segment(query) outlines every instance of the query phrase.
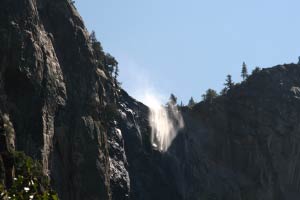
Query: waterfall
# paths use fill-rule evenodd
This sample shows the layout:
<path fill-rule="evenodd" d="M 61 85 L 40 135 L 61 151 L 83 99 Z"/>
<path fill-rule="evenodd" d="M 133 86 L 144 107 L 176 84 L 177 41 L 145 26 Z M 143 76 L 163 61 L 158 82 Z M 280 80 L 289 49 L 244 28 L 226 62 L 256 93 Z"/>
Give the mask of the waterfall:
<path fill-rule="evenodd" d="M 151 141 L 153 146 L 159 150 L 165 152 L 169 147 L 176 136 L 179 130 L 183 128 L 184 124 L 182 116 L 176 105 L 168 104 L 164 107 L 158 99 L 158 98 L 148 93 L 145 97 L 145 104 L 150 108 L 149 119 L 150 125 L 152 130 L 151 133 Z"/>

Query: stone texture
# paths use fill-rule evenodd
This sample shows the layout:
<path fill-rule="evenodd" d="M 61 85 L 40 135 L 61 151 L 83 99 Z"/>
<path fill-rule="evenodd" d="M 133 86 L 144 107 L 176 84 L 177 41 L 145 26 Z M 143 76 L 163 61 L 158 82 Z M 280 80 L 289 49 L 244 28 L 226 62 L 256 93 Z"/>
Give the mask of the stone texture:
<path fill-rule="evenodd" d="M 88 41 L 89 36 L 75 8 L 67 1 L 60 0 L 54 1 L 48 1 L 22 0 L 18 1 L 2 0 L 0 10 L 0 72 L 1 82 L 0 86 L 1 100 L 0 110 L 9 113 L 16 130 L 16 148 L 37 159 L 42 161 L 44 172 L 52 178 L 53 186 L 58 192 L 61 199 L 110 199 L 109 178 L 109 162 L 106 135 L 106 130 L 102 127 L 101 116 L 101 111 L 105 101 L 111 101 L 99 88 L 104 87 L 101 79 L 96 73 L 97 68 L 93 61 L 93 54 Z M 98 101 L 99 98 L 105 99 L 102 102 Z"/>
<path fill-rule="evenodd" d="M 125 91 L 118 87 L 106 68 L 97 62 L 89 40 L 89 35 L 80 16 L 73 5 L 68 0 L 0 0 L 0 9 L 0 183 L 10 186 L 14 173 L 13 161 L 6 155 L 12 150 L 24 151 L 28 155 L 42 162 L 44 174 L 50 176 L 52 185 L 62 200 L 98 200 L 102 199 L 125 200 L 207 200 L 295 200 L 300 198 L 299 136 L 300 132 L 300 66 L 292 64 L 273 67 L 257 72 L 212 102 L 202 102 L 190 109 L 186 107 L 180 108 L 186 125 L 178 135 L 167 152 L 162 153 L 152 148 L 150 141 L 151 128 L 148 119 L 149 109 L 129 96 Z"/>
<path fill-rule="evenodd" d="M 267 200 L 276 199 L 280 200 L 285 199 L 293 200 L 300 198 L 299 187 L 299 156 L 298 139 L 300 132 L 299 126 L 300 114 L 299 110 L 300 106 L 297 89 L 300 84 L 300 65 L 289 64 L 263 70 L 258 73 L 249 77 L 247 81 L 237 85 L 225 95 L 218 98 L 211 104 L 203 102 L 195 106 L 192 110 L 183 109 L 186 127 L 182 134 L 178 136 L 169 151 L 179 167 L 178 176 L 178 190 L 182 192 L 184 199 L 235 199 L 240 200 L 256 199 Z"/>

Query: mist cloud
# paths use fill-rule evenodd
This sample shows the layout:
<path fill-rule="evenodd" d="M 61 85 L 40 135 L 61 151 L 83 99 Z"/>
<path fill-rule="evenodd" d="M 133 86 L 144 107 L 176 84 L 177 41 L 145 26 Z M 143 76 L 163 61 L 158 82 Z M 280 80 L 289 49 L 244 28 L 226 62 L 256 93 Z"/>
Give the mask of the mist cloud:
<path fill-rule="evenodd" d="M 127 57 L 123 56 L 122 62 L 126 64 L 126 74 L 123 75 L 126 80 L 131 80 L 131 86 L 125 89 L 130 90 L 130 94 L 149 107 L 150 111 L 149 116 L 149 121 L 151 128 L 151 140 L 153 147 L 161 151 L 167 151 L 167 150 L 176 136 L 179 130 L 183 128 L 184 124 L 182 116 L 176 105 L 169 104 L 165 107 L 164 105 L 167 99 L 166 95 L 161 95 L 166 92 L 159 91 L 153 87 L 154 83 L 148 70 Z"/>
<path fill-rule="evenodd" d="M 162 103 L 159 99 L 155 94 L 147 92 L 145 95 L 144 103 L 150 108 L 149 121 L 151 128 L 151 139 L 152 145 L 156 148 L 161 151 L 166 151 L 172 143 L 177 134 L 180 129 L 184 128 L 184 122 L 181 114 L 176 105 L 170 104 L 164 107 Z"/>

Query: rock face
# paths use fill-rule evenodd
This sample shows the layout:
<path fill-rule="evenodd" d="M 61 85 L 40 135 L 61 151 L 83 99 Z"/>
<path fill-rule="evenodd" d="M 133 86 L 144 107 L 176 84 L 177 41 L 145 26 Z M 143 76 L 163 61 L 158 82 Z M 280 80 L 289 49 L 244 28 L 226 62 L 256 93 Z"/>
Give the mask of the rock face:
<path fill-rule="evenodd" d="M 94 63 L 92 50 L 88 42 L 88 34 L 79 15 L 71 4 L 64 0 L 47 1 L 23 0 L 17 1 L 1 0 L 0 17 L 1 24 L 0 29 L 0 75 L 1 111 L 8 114 L 12 121 L 16 132 L 16 148 L 37 159 L 42 161 L 44 172 L 52 178 L 53 185 L 62 199 L 110 199 L 109 174 L 109 157 L 106 131 L 101 120 L 103 107 L 112 100 L 110 92 L 105 90 L 109 83 L 96 73 L 98 69 Z"/>
<path fill-rule="evenodd" d="M 151 128 L 148 119 L 149 109 L 132 98 L 118 86 L 103 64 L 97 63 L 94 50 L 90 43 L 89 35 L 80 17 L 72 3 L 66 0 L 0 0 L 0 9 L 0 183 L 10 186 L 14 173 L 13 161 L 6 154 L 13 150 L 23 151 L 28 155 L 42 162 L 44 174 L 50 177 L 52 185 L 62 200 L 96 200 L 101 199 L 126 200 L 204 200 L 208 199 L 223 200 L 295 200 L 300 198 L 300 156 L 300 66 L 294 64 L 278 66 L 258 71 L 246 80 L 212 102 L 201 102 L 191 109 L 185 107 L 181 108 L 186 126 L 178 135 L 167 152 L 161 153 L 153 148 L 150 141 Z"/>
<path fill-rule="evenodd" d="M 203 102 L 197 105 L 191 110 L 183 110 L 186 126 L 182 134 L 178 136 L 169 151 L 176 162 L 173 166 L 178 166 L 174 174 L 178 174 L 176 183 L 180 183 L 177 190 L 182 192 L 183 199 L 229 199 L 233 200 L 256 199 L 267 200 L 276 199 L 280 200 L 285 199 L 293 200 L 300 198 L 299 187 L 299 154 L 298 139 L 300 132 L 299 126 L 300 114 L 299 109 L 300 103 L 299 99 L 300 65 L 289 64 L 263 70 L 252 75 L 244 82 L 228 91 L 226 95 L 218 97 L 213 103 Z"/>

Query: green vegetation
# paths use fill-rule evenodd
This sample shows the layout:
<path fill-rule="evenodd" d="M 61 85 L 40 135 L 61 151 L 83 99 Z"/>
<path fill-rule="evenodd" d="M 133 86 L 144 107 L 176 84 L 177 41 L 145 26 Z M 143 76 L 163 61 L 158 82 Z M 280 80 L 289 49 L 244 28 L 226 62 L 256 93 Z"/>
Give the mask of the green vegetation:
<path fill-rule="evenodd" d="M 241 78 L 242 76 L 243 81 L 247 79 L 248 77 L 247 67 L 244 61 L 242 65 Z"/>
<path fill-rule="evenodd" d="M 113 78 L 116 85 L 117 86 L 121 85 L 120 84 L 117 80 L 119 73 L 119 69 L 117 60 L 111 55 L 109 53 L 105 53 L 100 42 L 97 40 L 96 35 L 94 31 L 92 31 L 89 38 L 91 46 L 93 50 L 96 63 L 97 63 L 100 68 L 103 67 L 108 73 L 111 78 Z"/>
<path fill-rule="evenodd" d="M 261 71 L 262 70 L 258 67 L 254 67 L 256 68 L 252 71 L 252 74 L 255 74 Z"/>
<path fill-rule="evenodd" d="M 188 103 L 188 107 L 191 108 L 196 104 L 193 98 L 194 97 L 191 97 Z"/>
<path fill-rule="evenodd" d="M 121 83 L 117 81 L 119 73 L 119 69 L 117 60 L 113 56 L 108 53 L 105 53 L 100 42 L 97 40 L 96 35 L 94 31 L 92 31 L 89 38 L 91 46 L 92 47 L 96 63 L 98 64 L 99 68 L 104 68 L 108 76 L 114 80 L 115 86 L 120 87 Z M 224 85 L 225 87 L 220 91 L 220 95 L 224 95 L 236 85 L 233 81 L 232 76 L 228 74 L 225 81 Z M 202 96 L 202 101 L 212 103 L 213 101 L 218 95 L 216 91 L 212 89 L 208 89 Z M 117 116 L 117 109 L 110 105 L 106 107 L 108 114 L 104 117 L 109 121 Z M 243 81 L 247 80 L 249 76 L 247 66 L 244 61 L 242 64 L 241 76 Z M 177 98 L 172 92 L 166 105 L 177 105 Z M 196 103 L 192 96 L 188 103 L 187 107 L 193 107 Z M 261 69 L 257 66 L 252 72 L 252 74 L 258 73 Z M 184 107 L 182 101 L 178 107 Z"/>
<path fill-rule="evenodd" d="M 169 102 L 168 103 L 172 105 L 176 105 L 177 103 L 177 97 L 173 94 L 171 93 L 170 97 L 169 98 Z"/>
<path fill-rule="evenodd" d="M 230 74 L 228 74 L 224 84 L 225 86 L 228 90 L 233 88 L 234 84 L 234 81 L 233 83 L 232 78 Z"/>
<path fill-rule="evenodd" d="M 226 77 L 226 79 L 224 85 L 225 87 L 220 91 L 220 95 L 226 95 L 228 91 L 232 89 L 235 86 L 239 85 L 239 83 L 235 84 L 232 79 L 232 77 L 229 73 Z M 202 101 L 205 102 L 212 103 L 214 98 L 218 97 L 218 93 L 214 90 L 213 89 L 210 89 L 206 90 L 205 94 L 202 95 Z M 244 82 L 246 80 L 249 76 L 247 66 L 245 62 L 244 61 L 242 65 L 241 76 Z M 195 103 L 195 102 L 192 97 L 189 101 L 188 105 L 189 107 L 193 107 Z M 252 74 L 252 75 L 257 73 L 261 71 L 261 68 L 257 67 L 253 69 Z"/>
<path fill-rule="evenodd" d="M 233 83 L 232 78 L 230 74 L 227 75 L 227 76 L 224 84 L 225 88 L 224 87 L 220 93 L 221 95 L 225 95 L 228 91 L 229 90 L 233 88 L 234 86 L 234 81 Z"/>
<path fill-rule="evenodd" d="M 213 98 L 214 100 L 218 95 L 216 91 L 212 89 L 208 89 L 205 94 L 202 95 L 202 97 L 203 101 L 208 102 L 211 104 L 213 102 Z"/>
<path fill-rule="evenodd" d="M 12 184 L 9 188 L 5 188 L 4 184 L 0 184 L 0 199 L 6 200 L 10 199 L 11 200 L 28 200 L 32 199 L 37 200 L 58 200 L 57 194 L 50 188 L 50 184 L 48 178 L 42 174 L 42 168 L 40 163 L 27 156 L 21 152 L 15 152 L 11 155 L 14 161 L 15 177 L 13 180 Z"/>
<path fill-rule="evenodd" d="M 180 105 L 179 107 L 183 107 L 184 105 L 182 101 L 181 100 Z"/>
<path fill-rule="evenodd" d="M 105 54 L 102 47 L 101 43 L 97 40 L 96 35 L 94 31 L 92 31 L 89 38 L 90 42 L 91 45 L 93 50 L 94 50 L 94 55 L 96 59 L 96 61 L 101 62 L 103 62 L 105 55 Z"/>

